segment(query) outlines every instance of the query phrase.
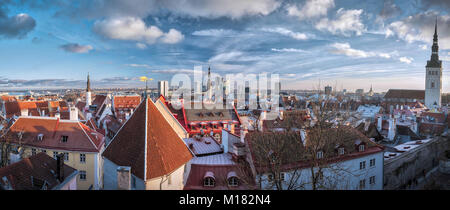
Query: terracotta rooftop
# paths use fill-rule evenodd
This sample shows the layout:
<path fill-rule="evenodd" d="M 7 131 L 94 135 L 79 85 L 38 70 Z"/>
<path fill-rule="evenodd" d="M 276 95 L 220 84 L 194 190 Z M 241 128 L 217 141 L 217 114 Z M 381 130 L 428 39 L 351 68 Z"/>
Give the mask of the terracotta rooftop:
<path fill-rule="evenodd" d="M 172 128 L 168 122 L 159 111 L 151 99 L 143 100 L 128 121 L 122 127 L 105 150 L 103 156 L 114 163 L 121 166 L 131 166 L 131 172 L 140 179 L 146 180 L 161 176 L 172 172 L 186 163 L 192 158 L 192 155 L 183 141 Z"/>
<path fill-rule="evenodd" d="M 39 111 L 45 110 L 45 114 L 49 114 L 50 110 L 57 110 L 58 108 L 62 109 L 63 107 L 67 107 L 67 103 L 64 101 L 7 101 L 9 102 L 5 102 L 5 106 L 6 116 L 8 118 L 12 117 L 13 115 L 20 116 L 21 114 L 21 110 L 27 109 L 32 116 L 40 116 L 40 112 Z"/>
<path fill-rule="evenodd" d="M 423 90 L 416 90 L 398 89 L 389 89 L 387 93 L 385 94 L 384 98 L 398 98 L 411 99 L 415 99 L 424 100 L 425 96 L 425 91 Z"/>
<path fill-rule="evenodd" d="M 22 131 L 24 132 L 21 142 L 22 144 L 34 147 L 51 149 L 72 151 L 95 152 L 99 152 L 104 142 L 104 136 L 80 122 L 76 121 L 61 120 L 57 118 L 45 117 L 19 117 L 6 134 L 11 141 L 15 143 L 19 142 L 18 136 L 17 134 Z M 68 136 L 67 142 L 61 142 L 62 136 Z M 37 139 L 39 135 L 43 135 L 42 140 Z"/>
<path fill-rule="evenodd" d="M 33 184 L 33 180 L 45 181 L 48 185 L 48 189 L 52 189 L 61 183 L 56 177 L 57 161 L 45 153 L 40 153 L 15 163 L 2 168 L 0 168 L 0 188 L 6 184 L 3 179 L 4 176 L 14 190 L 36 190 L 41 188 Z M 76 173 L 77 171 L 73 168 L 64 164 L 64 172 L 65 178 L 69 177 L 70 178 L 74 177 L 76 180 Z"/>

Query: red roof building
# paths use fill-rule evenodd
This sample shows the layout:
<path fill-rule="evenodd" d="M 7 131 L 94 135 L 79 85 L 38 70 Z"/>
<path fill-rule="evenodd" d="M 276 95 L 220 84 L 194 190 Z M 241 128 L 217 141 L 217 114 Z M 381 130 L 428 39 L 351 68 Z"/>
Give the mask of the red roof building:
<path fill-rule="evenodd" d="M 44 153 L 39 153 L 15 163 L 2 168 L 0 168 L 0 189 L 9 190 L 76 190 L 77 188 L 76 183 L 78 171 L 70 166 L 63 164 L 58 167 L 57 161 Z"/>
<path fill-rule="evenodd" d="M 131 174 L 144 182 L 144 189 L 150 189 L 159 188 L 160 185 L 154 185 L 153 181 L 159 182 L 160 179 L 164 179 L 164 176 L 173 174 L 180 170 L 184 170 L 184 166 L 193 156 L 183 141 L 172 128 L 168 122 L 149 98 L 140 103 L 128 121 L 122 127 L 112 140 L 103 153 L 103 157 L 108 160 L 105 165 L 105 169 L 112 167 L 107 165 L 109 161 L 118 166 L 124 166 L 131 167 Z M 183 181 L 173 177 L 172 182 L 183 183 Z M 105 180 L 105 185 L 111 182 L 110 180 Z M 109 188 L 106 185 L 105 189 Z"/>

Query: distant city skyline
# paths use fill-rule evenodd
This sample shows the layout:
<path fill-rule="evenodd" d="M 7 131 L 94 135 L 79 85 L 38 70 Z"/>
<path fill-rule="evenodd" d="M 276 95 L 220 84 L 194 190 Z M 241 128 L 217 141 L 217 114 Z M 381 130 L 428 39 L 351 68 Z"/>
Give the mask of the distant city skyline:
<path fill-rule="evenodd" d="M 339 91 L 343 88 L 352 91 L 363 88 L 366 93 L 372 85 L 375 92 L 385 92 L 389 89 L 425 89 L 425 64 L 430 59 L 434 28 L 434 21 L 438 18 L 439 56 L 443 63 L 443 93 L 450 93 L 450 2 L 435 0 L 401 1 L 387 0 L 383 1 L 333 0 L 313 1 L 271 0 L 251 1 L 239 3 L 227 0 L 210 1 L 202 0 L 196 2 L 205 6 L 200 8 L 192 1 L 179 2 L 174 0 L 158 1 L 131 0 L 97 1 L 80 1 L 75 5 L 68 5 L 66 1 L 52 0 L 30 1 L 9 0 L 0 2 L 0 90 L 31 89 L 84 88 L 88 71 L 91 76 L 92 88 L 145 87 L 145 83 L 138 80 L 141 75 L 153 78 L 148 85 L 155 89 L 159 80 L 169 80 L 176 73 L 192 74 L 195 66 L 202 65 L 204 74 L 210 64 L 212 73 L 223 75 L 235 73 L 256 74 L 263 72 L 279 74 L 283 89 L 296 90 L 316 89 L 320 79 L 322 89 L 328 84 Z"/>

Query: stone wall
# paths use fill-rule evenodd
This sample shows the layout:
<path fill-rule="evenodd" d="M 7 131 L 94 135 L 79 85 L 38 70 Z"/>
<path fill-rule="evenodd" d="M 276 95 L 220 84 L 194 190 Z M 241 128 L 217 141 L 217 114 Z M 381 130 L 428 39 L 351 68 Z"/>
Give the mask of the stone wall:
<path fill-rule="evenodd" d="M 441 156 L 445 151 L 449 149 L 450 144 L 449 143 L 450 139 L 448 136 L 434 137 L 432 140 L 422 145 L 407 152 L 401 154 L 394 158 L 384 161 L 384 178 L 383 189 L 389 190 L 400 189 L 414 189 L 429 176 L 430 172 L 436 170 Z"/>

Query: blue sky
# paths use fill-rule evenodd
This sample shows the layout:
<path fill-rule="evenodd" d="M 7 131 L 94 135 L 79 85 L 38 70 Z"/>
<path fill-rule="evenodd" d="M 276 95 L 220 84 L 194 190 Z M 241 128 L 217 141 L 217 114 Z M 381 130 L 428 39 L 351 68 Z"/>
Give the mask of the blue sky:
<path fill-rule="evenodd" d="M 345 88 L 351 90 L 363 88 L 367 91 L 372 83 L 375 91 L 385 91 L 390 88 L 423 89 L 426 61 L 430 58 L 434 20 L 438 17 L 439 54 L 444 66 L 443 92 L 450 92 L 450 70 L 450 2 L 434 0 L 397 1 L 391 0 L 320 0 L 292 1 L 270 0 L 192 0 L 188 1 L 166 0 L 82 0 L 78 1 L 58 0 L 5 0 L 0 3 L 0 89 L 27 88 L 84 87 L 87 72 L 91 75 L 94 87 L 141 87 L 145 85 L 136 78 L 143 76 L 154 78 L 150 86 L 155 86 L 156 80 L 170 80 L 175 73 L 192 73 L 195 65 L 211 66 L 213 72 L 222 75 L 239 73 L 278 73 L 282 81 L 283 89 L 315 89 L 320 79 L 322 85 L 330 84 L 338 89 Z"/>

